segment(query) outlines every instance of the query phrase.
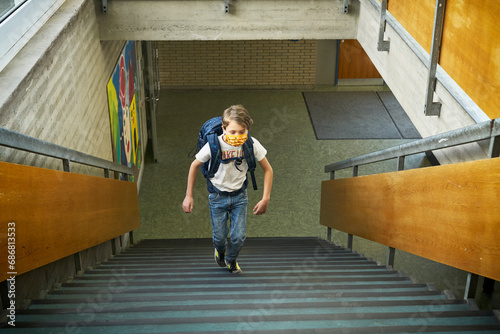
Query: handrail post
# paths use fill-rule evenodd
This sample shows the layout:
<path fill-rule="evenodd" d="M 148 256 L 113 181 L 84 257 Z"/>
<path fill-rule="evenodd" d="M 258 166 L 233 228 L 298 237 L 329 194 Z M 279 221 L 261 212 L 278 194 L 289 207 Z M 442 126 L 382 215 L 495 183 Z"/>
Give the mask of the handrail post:
<path fill-rule="evenodd" d="M 488 158 L 492 158 L 499 157 L 500 155 L 500 136 L 492 136 L 490 139 Z M 483 288 L 483 292 L 488 294 L 493 293 L 495 284 L 495 280 L 485 277 L 484 276 Z"/>
<path fill-rule="evenodd" d="M 82 260 L 81 252 L 78 252 L 74 254 L 74 259 L 75 271 L 76 275 L 80 275 L 83 271 L 83 267 Z M 70 160 L 68 159 L 62 159 L 63 165 L 63 170 L 66 172 L 71 172 Z"/>
<path fill-rule="evenodd" d="M 381 0 L 380 7 L 380 13 L 379 30 L 379 34 L 377 48 L 378 51 L 389 51 L 390 47 L 390 41 L 389 41 L 384 40 L 384 36 L 386 25 L 386 16 L 387 6 L 388 0 Z"/>
<path fill-rule="evenodd" d="M 359 166 L 357 165 L 355 165 L 353 166 L 352 177 L 357 177 L 358 175 Z"/>
<path fill-rule="evenodd" d="M 353 236 L 352 234 L 348 234 L 347 244 L 347 248 L 350 250 L 354 249 L 353 248 Z"/>
<path fill-rule="evenodd" d="M 133 245 L 134 243 L 134 235 L 133 231 L 130 231 L 129 234 L 129 239 L 130 245 Z"/>
<path fill-rule="evenodd" d="M 111 241 L 112 254 L 113 256 L 117 254 L 116 239 L 117 238 L 113 238 L 109 241 Z"/>
<path fill-rule="evenodd" d="M 395 256 L 395 248 L 389 246 L 388 248 L 387 263 L 388 265 L 393 266 L 394 266 Z M 401 171 L 404 170 L 405 160 L 405 156 L 403 155 L 404 156 L 399 156 L 397 159 L 397 171 Z"/>
<path fill-rule="evenodd" d="M 391 247 L 388 247 L 388 249 L 387 264 L 390 266 L 394 266 L 395 254 L 395 248 Z"/>
<path fill-rule="evenodd" d="M 327 227 L 327 241 L 331 242 L 332 238 L 332 231 L 331 227 Z M 335 171 L 331 171 L 333 172 L 330 172 L 330 180 L 334 180 L 335 178 Z"/>
<path fill-rule="evenodd" d="M 401 171 L 404 170 L 405 164 L 405 156 L 399 156 L 397 160 L 397 171 Z"/>
<path fill-rule="evenodd" d="M 70 160 L 68 159 L 64 159 L 62 160 L 63 164 L 63 170 L 66 172 L 71 172 Z"/>
<path fill-rule="evenodd" d="M 436 77 L 437 67 L 441 45 L 443 24 L 445 12 L 445 6 L 446 0 L 436 0 L 435 16 L 434 20 L 433 37 L 431 48 L 427 85 L 425 106 L 424 113 L 427 116 L 440 116 L 441 103 L 433 102 L 433 98 L 436 86 Z"/>
<path fill-rule="evenodd" d="M 464 296 L 464 299 L 475 298 L 477 288 L 478 280 L 478 274 L 468 273 L 467 279 Z"/>
<path fill-rule="evenodd" d="M 77 276 L 81 274 L 83 271 L 83 267 L 81 253 L 82 252 L 78 252 L 74 254 L 75 274 L 76 273 Z"/>
<path fill-rule="evenodd" d="M 5 310 L 7 309 L 7 305 L 10 305 L 10 299 L 8 296 L 9 292 L 9 288 L 8 283 L 10 281 L 5 280 L 5 281 L 0 282 L 0 300 L 2 304 L 2 309 Z"/>
<path fill-rule="evenodd" d="M 485 277 L 484 279 L 483 286 L 483 292 L 487 294 L 490 294 L 494 292 L 494 290 L 495 280 L 488 278 Z"/>
<path fill-rule="evenodd" d="M 353 236 L 352 234 L 348 234 L 347 244 L 347 248 L 351 250 L 352 250 L 353 246 Z M 359 166 L 354 164 L 352 172 L 352 177 L 357 177 L 359 172 Z"/>
<path fill-rule="evenodd" d="M 490 142 L 488 156 L 490 158 L 499 157 L 500 155 L 500 136 L 493 136 L 495 137 L 491 137 Z"/>

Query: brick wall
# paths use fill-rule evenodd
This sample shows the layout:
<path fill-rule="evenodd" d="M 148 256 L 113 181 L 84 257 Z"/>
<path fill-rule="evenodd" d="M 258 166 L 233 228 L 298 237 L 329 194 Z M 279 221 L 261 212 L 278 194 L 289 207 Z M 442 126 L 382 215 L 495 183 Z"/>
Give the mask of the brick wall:
<path fill-rule="evenodd" d="M 160 79 L 162 88 L 288 88 L 310 86 L 315 85 L 316 65 L 316 41 L 262 40 L 256 41 L 169 41 L 159 42 Z"/>

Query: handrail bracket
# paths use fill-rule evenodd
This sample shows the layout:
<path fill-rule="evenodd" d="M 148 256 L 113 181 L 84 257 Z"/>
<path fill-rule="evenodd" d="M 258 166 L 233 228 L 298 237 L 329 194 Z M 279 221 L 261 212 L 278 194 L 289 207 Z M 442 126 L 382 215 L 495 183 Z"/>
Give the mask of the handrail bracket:
<path fill-rule="evenodd" d="M 441 103 L 434 102 L 434 94 L 436 86 L 436 80 L 437 64 L 438 64 L 441 46 L 445 7 L 446 0 L 436 0 L 436 5 L 434 22 L 433 35 L 430 58 L 428 77 L 427 85 L 426 98 L 424 113 L 427 116 L 440 116 L 441 108 Z"/>
<path fill-rule="evenodd" d="M 378 51 L 386 51 L 388 52 L 390 48 L 390 41 L 386 40 L 384 40 L 384 36 L 386 25 L 386 16 L 388 0 L 382 0 L 381 2 L 380 13 L 380 17 L 379 36 L 378 43 L 377 47 Z"/>

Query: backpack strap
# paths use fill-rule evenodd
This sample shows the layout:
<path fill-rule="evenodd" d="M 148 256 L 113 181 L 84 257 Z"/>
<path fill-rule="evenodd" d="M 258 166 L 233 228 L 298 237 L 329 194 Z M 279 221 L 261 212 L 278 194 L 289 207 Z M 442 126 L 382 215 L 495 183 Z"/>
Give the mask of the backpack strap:
<path fill-rule="evenodd" d="M 255 176 L 256 163 L 255 159 L 253 141 L 252 137 L 249 134 L 248 137 L 242 147 L 245 160 L 247 161 L 248 169 L 250 173 L 254 190 L 257 190 L 257 184 Z"/>
<path fill-rule="evenodd" d="M 218 139 L 217 134 L 213 133 L 208 135 L 207 136 L 207 143 L 209 144 L 211 155 L 210 163 L 208 168 L 207 175 L 207 179 L 212 178 L 214 177 L 220 165 L 222 158 L 222 154 L 219 140 Z"/>

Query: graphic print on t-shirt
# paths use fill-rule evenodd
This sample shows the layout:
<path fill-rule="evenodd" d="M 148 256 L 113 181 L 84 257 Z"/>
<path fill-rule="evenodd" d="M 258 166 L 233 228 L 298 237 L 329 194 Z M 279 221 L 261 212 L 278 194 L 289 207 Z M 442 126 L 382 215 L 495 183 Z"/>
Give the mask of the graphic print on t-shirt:
<path fill-rule="evenodd" d="M 222 153 L 222 160 L 235 159 L 244 157 L 243 156 L 243 151 L 240 147 L 240 149 L 228 150 L 223 150 Z"/>

